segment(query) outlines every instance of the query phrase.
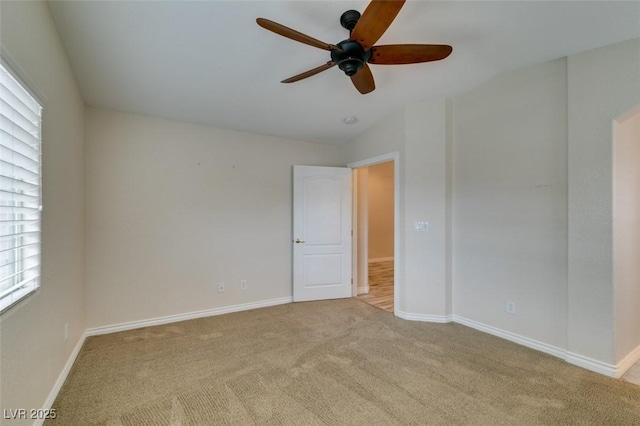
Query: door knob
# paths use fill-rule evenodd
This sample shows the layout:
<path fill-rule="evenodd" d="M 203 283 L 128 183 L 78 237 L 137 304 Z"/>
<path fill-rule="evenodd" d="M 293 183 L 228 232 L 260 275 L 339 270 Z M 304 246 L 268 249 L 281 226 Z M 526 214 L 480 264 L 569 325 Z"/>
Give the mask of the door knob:
<path fill-rule="evenodd" d="M 298 239 L 300 238 L 296 238 L 295 243 L 300 244 L 298 243 L 303 243 L 306 241 L 302 240 Z"/>

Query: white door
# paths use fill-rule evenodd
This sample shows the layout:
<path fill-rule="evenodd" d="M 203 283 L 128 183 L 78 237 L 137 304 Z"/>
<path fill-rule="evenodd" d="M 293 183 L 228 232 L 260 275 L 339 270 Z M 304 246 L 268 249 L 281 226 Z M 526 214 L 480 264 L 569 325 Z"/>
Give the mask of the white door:
<path fill-rule="evenodd" d="M 302 301 L 352 297 L 351 277 L 351 208 L 352 204 L 351 185 L 351 169 L 347 168 L 304 166 L 294 166 L 293 193 L 293 301 Z"/>

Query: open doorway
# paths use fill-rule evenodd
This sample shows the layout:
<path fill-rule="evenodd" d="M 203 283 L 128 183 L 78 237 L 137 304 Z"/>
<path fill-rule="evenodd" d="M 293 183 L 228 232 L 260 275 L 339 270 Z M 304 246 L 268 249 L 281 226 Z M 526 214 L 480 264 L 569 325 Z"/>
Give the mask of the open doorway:
<path fill-rule="evenodd" d="M 354 267 L 357 271 L 357 297 L 367 303 L 392 313 L 394 312 L 395 286 L 395 261 L 395 163 L 393 159 L 375 164 L 361 167 L 354 170 L 354 227 L 355 231 L 354 236 L 355 259 Z"/>

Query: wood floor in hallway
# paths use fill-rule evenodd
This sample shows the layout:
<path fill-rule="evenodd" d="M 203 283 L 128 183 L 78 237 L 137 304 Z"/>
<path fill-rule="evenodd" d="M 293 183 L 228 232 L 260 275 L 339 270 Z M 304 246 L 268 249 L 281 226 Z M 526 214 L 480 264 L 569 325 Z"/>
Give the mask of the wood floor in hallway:
<path fill-rule="evenodd" d="M 368 294 L 362 294 L 356 297 L 371 305 L 382 309 L 392 313 L 394 312 L 394 264 L 393 260 L 368 263 L 369 272 L 368 276 L 369 290 Z"/>
<path fill-rule="evenodd" d="M 638 361 L 635 365 L 630 368 L 622 377 L 623 380 L 633 383 L 640 386 L 640 361 Z"/>

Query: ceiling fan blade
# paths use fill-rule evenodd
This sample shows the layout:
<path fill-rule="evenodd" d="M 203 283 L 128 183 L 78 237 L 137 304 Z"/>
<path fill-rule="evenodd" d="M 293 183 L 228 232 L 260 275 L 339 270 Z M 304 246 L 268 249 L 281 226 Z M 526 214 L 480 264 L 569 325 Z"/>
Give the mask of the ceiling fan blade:
<path fill-rule="evenodd" d="M 256 19 L 257 24 L 266 29 L 280 35 L 301 43 L 305 44 L 325 50 L 331 51 L 332 50 L 340 50 L 337 46 L 323 42 L 307 35 L 267 19 L 261 18 Z"/>
<path fill-rule="evenodd" d="M 382 45 L 373 47 L 371 56 L 368 62 L 375 65 L 409 64 L 434 61 L 442 60 L 450 55 L 452 51 L 452 47 L 448 45 L 409 44 L 401 44 L 397 45 Z"/>
<path fill-rule="evenodd" d="M 356 41 L 361 44 L 365 51 L 370 49 L 374 45 L 387 29 L 395 18 L 404 4 L 405 0 L 372 0 L 358 21 L 351 34 L 350 41 Z"/>
<path fill-rule="evenodd" d="M 292 83 L 312 76 L 328 69 L 336 65 L 333 61 L 328 61 L 328 62 L 320 66 L 302 73 L 281 81 L 281 83 Z"/>
<path fill-rule="evenodd" d="M 375 84 L 374 79 L 369 66 L 365 63 L 361 69 L 354 75 L 350 77 L 354 85 L 358 91 L 362 94 L 366 94 L 372 92 L 375 88 Z"/>

